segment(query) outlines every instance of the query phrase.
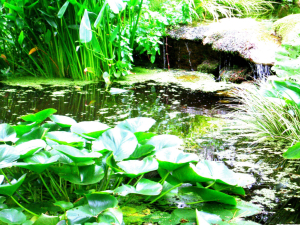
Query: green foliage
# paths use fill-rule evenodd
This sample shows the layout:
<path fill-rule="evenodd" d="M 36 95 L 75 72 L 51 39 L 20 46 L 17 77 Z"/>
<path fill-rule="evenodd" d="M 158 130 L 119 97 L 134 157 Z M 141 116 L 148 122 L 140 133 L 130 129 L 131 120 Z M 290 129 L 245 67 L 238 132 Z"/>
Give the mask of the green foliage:
<path fill-rule="evenodd" d="M 116 196 L 125 198 L 131 195 L 149 196 L 143 201 L 147 202 L 151 198 L 150 204 L 162 199 L 165 195 L 187 183 L 191 184 L 192 186 L 182 188 L 181 194 L 193 194 L 198 200 L 187 204 L 196 204 L 200 202 L 217 202 L 232 205 L 232 208 L 238 207 L 239 201 L 231 194 L 246 195 L 242 186 L 253 183 L 253 180 L 235 173 L 228 169 L 223 163 L 204 161 L 200 161 L 195 154 L 184 153 L 178 149 L 181 143 L 180 139 L 173 135 L 156 135 L 147 132 L 155 122 L 153 119 L 144 117 L 128 119 L 111 128 L 99 122 L 77 122 L 65 116 L 51 115 L 56 110 L 48 109 L 35 114 L 27 115 L 22 117 L 30 122 L 19 128 L 19 133 L 18 137 L 11 138 L 13 128 L 6 124 L 0 126 L 0 132 L 3 144 L 0 145 L 1 184 L 0 189 L 0 194 L 10 196 L 15 203 L 28 213 L 34 216 L 35 224 L 63 224 L 66 219 L 69 224 L 108 224 L 123 224 L 122 212 L 117 204 L 123 204 Z M 29 201 L 35 203 L 45 201 L 49 201 L 59 208 L 54 215 L 38 215 L 22 205 L 25 199 L 30 209 Z M 23 224 L 26 220 L 24 213 L 13 208 L 0 210 L 0 220 L 15 224 Z M 40 128 L 54 122 L 41 123 L 50 117 L 58 126 L 58 131 L 51 131 L 47 128 Z M 154 171 L 159 171 L 161 179 L 158 183 L 157 177 L 149 178 L 148 174 Z M 22 199 L 16 200 L 13 194 L 19 190 Z M 37 136 L 33 131 L 42 129 L 42 135 Z M 95 132 L 99 135 L 91 137 Z M 26 194 L 26 199 L 22 196 Z"/>

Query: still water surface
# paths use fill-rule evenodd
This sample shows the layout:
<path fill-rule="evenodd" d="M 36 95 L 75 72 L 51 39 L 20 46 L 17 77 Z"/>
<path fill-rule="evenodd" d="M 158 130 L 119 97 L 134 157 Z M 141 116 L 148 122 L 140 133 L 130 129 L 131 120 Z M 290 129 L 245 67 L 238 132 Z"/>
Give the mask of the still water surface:
<path fill-rule="evenodd" d="M 109 125 L 113 125 L 125 119 L 140 116 L 153 117 L 157 122 L 154 128 L 155 132 L 173 134 L 177 135 L 185 139 L 185 150 L 197 152 L 202 158 L 225 161 L 228 166 L 236 171 L 253 174 L 258 181 L 247 190 L 248 194 L 246 200 L 262 205 L 264 212 L 249 219 L 262 224 L 300 223 L 300 205 L 299 201 L 300 195 L 300 176 L 299 161 L 286 161 L 281 157 L 282 151 L 286 147 L 280 143 L 265 143 L 261 145 L 250 145 L 252 141 L 236 133 L 225 133 L 220 130 L 220 126 L 229 123 L 217 117 L 226 117 L 232 111 L 231 107 L 236 105 L 234 99 L 225 97 L 214 93 L 206 93 L 184 89 L 174 84 L 164 85 L 152 81 L 145 83 L 137 83 L 131 86 L 122 86 L 115 84 L 115 88 L 121 88 L 128 91 L 120 93 L 118 89 L 114 89 L 112 93 L 106 92 L 102 83 L 83 86 L 57 87 L 44 85 L 42 89 L 31 87 L 4 86 L 0 91 L 0 123 L 9 123 L 14 124 L 20 121 L 19 116 L 49 108 L 54 108 L 58 110 L 57 114 L 73 117 L 77 122 L 84 121 L 98 120 Z"/>

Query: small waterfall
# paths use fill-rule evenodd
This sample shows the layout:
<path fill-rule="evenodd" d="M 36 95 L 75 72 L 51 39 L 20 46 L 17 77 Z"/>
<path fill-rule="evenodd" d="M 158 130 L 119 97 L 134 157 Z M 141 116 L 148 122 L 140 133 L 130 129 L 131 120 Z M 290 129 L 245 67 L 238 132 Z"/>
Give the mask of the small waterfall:
<path fill-rule="evenodd" d="M 185 42 L 186 47 L 189 54 L 189 62 L 191 69 L 191 71 L 194 71 L 192 67 L 191 58 L 191 50 L 189 50 L 188 43 L 189 42 Z"/>
<path fill-rule="evenodd" d="M 166 69 L 166 47 L 165 38 L 163 38 L 163 69 Z"/>
<path fill-rule="evenodd" d="M 253 78 L 255 79 L 266 80 L 267 77 L 271 75 L 270 65 L 269 67 L 269 65 L 257 64 L 250 64 L 250 66 L 252 70 L 253 74 Z"/>

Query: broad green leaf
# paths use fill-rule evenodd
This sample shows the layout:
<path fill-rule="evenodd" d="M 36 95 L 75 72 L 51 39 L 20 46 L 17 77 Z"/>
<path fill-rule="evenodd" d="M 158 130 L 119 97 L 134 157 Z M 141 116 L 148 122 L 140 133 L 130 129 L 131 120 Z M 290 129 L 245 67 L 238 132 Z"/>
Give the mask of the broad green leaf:
<path fill-rule="evenodd" d="M 21 46 L 23 44 L 24 38 L 24 33 L 22 30 L 18 38 L 18 42 Z"/>
<path fill-rule="evenodd" d="M 287 159 L 299 159 L 300 157 L 300 142 L 297 143 L 291 147 L 290 148 L 289 147 L 287 151 L 283 153 L 283 157 Z"/>
<path fill-rule="evenodd" d="M 24 159 L 24 163 L 14 163 L 15 166 L 28 169 L 35 172 L 39 174 L 41 173 L 50 166 L 54 164 L 58 161 L 59 157 L 60 156 L 50 156 L 45 152 L 41 152 L 29 157 Z"/>
<path fill-rule="evenodd" d="M 83 206 L 79 206 L 79 207 L 68 210 L 66 214 L 67 216 L 68 221 L 70 225 L 81 224 L 85 224 L 88 220 L 94 216 L 91 211 L 91 209 L 89 205 L 85 205 Z"/>
<path fill-rule="evenodd" d="M 163 150 L 162 150 L 155 154 L 158 161 L 160 167 L 167 170 L 172 171 L 181 167 L 186 164 L 190 162 L 198 162 L 199 160 L 198 156 L 196 154 L 190 153 L 185 153 L 182 151 L 171 148 L 167 148 Z"/>
<path fill-rule="evenodd" d="M 51 18 L 48 16 L 44 16 L 44 18 L 49 25 L 56 29 L 57 29 L 57 25 L 55 21 Z"/>
<path fill-rule="evenodd" d="M 62 131 L 55 131 L 51 132 L 48 132 L 45 137 L 60 144 L 65 145 L 76 147 L 78 147 L 80 148 L 85 146 L 85 139 L 74 133 Z"/>
<path fill-rule="evenodd" d="M 136 132 L 134 133 L 137 139 L 140 144 L 144 144 L 145 142 L 155 136 L 157 136 L 157 134 L 146 132 Z"/>
<path fill-rule="evenodd" d="M 10 196 L 12 196 L 15 192 L 21 185 L 24 181 L 26 176 L 26 174 L 24 174 L 17 180 L 13 179 L 11 182 L 11 184 L 7 183 L 8 184 L 1 184 L 0 187 L 0 194 Z"/>
<path fill-rule="evenodd" d="M 34 225 L 57 225 L 58 221 L 59 223 L 60 218 L 57 216 L 51 216 L 44 214 L 42 214 L 42 215 L 38 217 L 38 218 L 34 223 Z"/>
<path fill-rule="evenodd" d="M 24 122 L 28 124 L 19 124 L 15 126 L 13 126 L 13 127 L 17 134 L 17 137 L 20 137 L 26 133 L 30 132 L 32 128 L 37 126 L 37 123 L 35 122 Z"/>
<path fill-rule="evenodd" d="M 94 32 L 92 35 L 92 43 L 93 51 L 97 53 L 100 53 L 101 51 L 101 47 L 99 43 L 99 39 L 98 41 L 97 36 Z"/>
<path fill-rule="evenodd" d="M 118 124 L 116 127 L 126 130 L 127 130 L 133 133 L 138 132 L 144 132 L 149 130 L 153 125 L 156 121 L 155 120 L 151 118 L 142 117 L 139 117 L 135 118 L 127 119 Z"/>
<path fill-rule="evenodd" d="M 20 224 L 26 221 L 26 216 L 21 212 L 15 209 L 4 209 L 0 211 L 0 220 L 5 223 L 12 224 Z"/>
<path fill-rule="evenodd" d="M 31 131 L 25 134 L 21 137 L 20 137 L 16 143 L 18 145 L 22 143 L 27 142 L 31 140 L 38 139 L 42 139 L 44 137 L 48 130 L 48 128 L 36 127 L 35 127 L 31 129 Z"/>
<path fill-rule="evenodd" d="M 147 144 L 155 146 L 155 151 L 157 152 L 165 148 L 169 148 L 172 147 L 177 148 L 183 143 L 181 139 L 174 135 L 159 135 L 151 138 L 147 143 Z"/>
<path fill-rule="evenodd" d="M 23 116 L 21 116 L 21 120 L 22 119 L 26 121 L 41 123 L 42 122 L 47 118 L 54 113 L 58 112 L 57 111 L 56 109 L 48 108 L 50 109 L 46 109 L 34 114 L 30 114 Z"/>
<path fill-rule="evenodd" d="M 129 159 L 138 159 L 144 156 L 146 156 L 154 152 L 155 147 L 152 145 L 142 145 L 138 144 L 138 145 L 134 152 L 130 155 Z"/>
<path fill-rule="evenodd" d="M 0 145 L 0 168 L 3 168 L 11 166 L 11 163 L 19 159 L 19 155 L 15 152 L 15 148 L 8 145 Z"/>
<path fill-rule="evenodd" d="M 99 132 L 104 131 L 110 128 L 108 125 L 101 123 L 97 121 L 83 121 L 85 122 L 80 122 L 76 124 L 71 127 L 71 132 L 76 133 L 85 137 L 86 136 L 90 137 L 89 134 L 92 133 L 92 135 L 96 133 L 94 132 Z"/>
<path fill-rule="evenodd" d="M 5 2 L 4 5 L 4 7 L 6 7 L 15 11 L 21 14 L 23 13 L 23 9 L 20 7 L 10 4 L 7 2 Z"/>
<path fill-rule="evenodd" d="M 112 224 L 119 225 L 124 224 L 123 221 L 123 214 L 121 209 L 119 208 L 117 209 L 113 208 L 109 208 L 102 213 L 101 213 L 98 219 L 100 223 L 107 224 Z"/>
<path fill-rule="evenodd" d="M 147 157 L 142 160 L 134 160 L 122 161 L 116 164 L 118 166 L 125 171 L 125 175 L 131 178 L 134 178 L 142 174 L 144 174 L 148 172 L 153 171 L 158 169 L 158 162 L 152 157 Z"/>
<path fill-rule="evenodd" d="M 87 43 L 91 41 L 92 39 L 92 33 L 91 26 L 89 18 L 88 12 L 85 8 L 85 11 L 83 17 L 81 21 L 79 33 L 80 38 L 80 42 L 85 43 Z"/>
<path fill-rule="evenodd" d="M 65 211 L 66 210 L 73 208 L 74 206 L 71 202 L 59 201 L 52 204 L 54 204 L 54 205 L 59 207 L 63 210 Z"/>
<path fill-rule="evenodd" d="M 106 209 L 111 208 L 113 208 L 117 206 L 118 202 L 116 198 L 108 194 L 98 193 L 92 193 L 94 194 L 87 195 L 87 197 L 88 203 L 91 209 L 92 214 L 95 216 L 97 215 Z"/>
<path fill-rule="evenodd" d="M 101 20 L 102 21 L 106 6 L 107 6 L 107 0 L 106 0 L 103 5 L 95 21 L 94 26 L 95 28 L 99 28 L 97 27 L 101 24 Z"/>
<path fill-rule="evenodd" d="M 161 184 L 157 182 L 152 181 L 144 178 L 140 180 L 136 186 L 136 193 L 144 195 L 159 195 L 161 192 L 163 188 Z"/>
<path fill-rule="evenodd" d="M 57 16 L 60 20 L 63 16 L 69 4 L 69 1 L 66 1 L 62 7 L 60 9 L 57 15 Z"/>
<path fill-rule="evenodd" d="M 49 118 L 54 122 L 61 126 L 62 127 L 70 127 L 75 124 L 78 123 L 72 118 L 67 116 L 59 115 L 51 115 Z"/>
<path fill-rule="evenodd" d="M 206 219 L 203 217 L 209 213 L 200 212 L 196 209 L 195 208 L 196 212 L 196 219 L 197 225 L 210 225 L 210 223 L 208 223 Z M 217 217 L 221 220 L 221 218 L 215 215 Z"/>
<path fill-rule="evenodd" d="M 104 176 L 104 172 L 102 167 L 97 165 L 79 166 L 71 166 L 65 165 L 62 167 L 51 167 L 51 169 L 55 171 L 59 176 L 68 181 L 75 184 L 84 185 L 94 184 L 100 181 Z"/>
<path fill-rule="evenodd" d="M 112 150 L 116 161 L 121 161 L 124 159 L 128 158 L 134 151 L 138 143 L 136 138 L 134 134 L 131 132 L 115 127 L 115 128 L 107 130 L 107 131 L 103 133 L 101 137 L 100 137 L 95 141 L 94 141 L 92 146 L 94 151 L 99 151 L 104 149 L 111 150 Z"/>
<path fill-rule="evenodd" d="M 233 205 L 237 205 L 236 199 L 233 197 L 224 193 L 209 189 L 196 187 L 186 187 L 179 190 L 183 193 L 187 193 L 191 192 L 197 194 L 202 199 L 199 199 L 199 202 L 203 201 L 204 202 L 208 202 L 212 201 L 226 204 Z"/>
<path fill-rule="evenodd" d="M 64 145 L 57 145 L 53 146 L 53 149 L 58 151 L 66 155 L 70 158 L 76 163 L 81 163 L 85 161 L 90 161 L 93 159 L 98 158 L 102 156 L 100 153 L 96 152 L 87 152 L 70 146 Z"/>
<path fill-rule="evenodd" d="M 20 155 L 20 159 L 22 159 L 32 155 L 41 150 L 46 148 L 46 142 L 40 139 L 35 139 L 27 142 L 25 142 L 15 146 L 15 150 L 18 155 Z"/>
<path fill-rule="evenodd" d="M 5 124 L 0 124 L 0 142 L 7 142 L 9 141 L 14 142 L 18 139 L 16 137 L 17 135 L 13 127 L 8 124 L 4 123 Z"/>
<path fill-rule="evenodd" d="M 135 187 L 134 187 L 130 185 L 123 185 L 119 187 L 114 190 L 113 193 L 120 196 L 125 196 L 132 193 L 136 193 L 136 191 Z"/>

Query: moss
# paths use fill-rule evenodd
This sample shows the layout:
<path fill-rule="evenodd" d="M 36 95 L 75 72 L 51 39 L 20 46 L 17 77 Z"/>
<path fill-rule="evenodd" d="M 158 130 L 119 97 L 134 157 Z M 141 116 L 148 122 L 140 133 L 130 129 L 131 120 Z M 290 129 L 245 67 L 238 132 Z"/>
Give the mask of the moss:
<path fill-rule="evenodd" d="M 284 42 L 291 41 L 297 38 L 299 38 L 300 28 L 300 14 L 293 14 L 280 19 L 273 24 L 273 28 L 277 35 L 281 37 Z"/>
<path fill-rule="evenodd" d="M 201 64 L 197 66 L 197 71 L 199 71 L 205 73 L 214 73 L 217 69 L 218 71 L 219 66 L 219 62 L 217 61 L 211 61 L 207 60 L 201 63 Z"/>

